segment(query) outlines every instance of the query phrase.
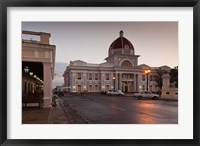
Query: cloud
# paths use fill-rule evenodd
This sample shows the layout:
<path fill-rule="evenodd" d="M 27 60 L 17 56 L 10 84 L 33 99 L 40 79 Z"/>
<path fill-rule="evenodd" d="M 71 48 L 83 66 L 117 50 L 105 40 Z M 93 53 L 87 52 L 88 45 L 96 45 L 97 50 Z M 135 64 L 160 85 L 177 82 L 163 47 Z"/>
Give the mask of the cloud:
<path fill-rule="evenodd" d="M 55 63 L 55 68 L 54 75 L 55 73 L 54 78 L 54 79 L 52 83 L 52 87 L 55 88 L 57 86 L 62 86 L 64 82 L 64 78 L 62 76 L 66 68 L 67 64 L 68 63 Z"/>

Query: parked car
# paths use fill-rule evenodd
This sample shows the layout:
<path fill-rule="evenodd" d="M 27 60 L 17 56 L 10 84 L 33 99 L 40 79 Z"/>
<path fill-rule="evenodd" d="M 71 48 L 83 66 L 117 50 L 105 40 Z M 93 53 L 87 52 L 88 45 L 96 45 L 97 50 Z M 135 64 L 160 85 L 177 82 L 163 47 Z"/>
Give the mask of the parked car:
<path fill-rule="evenodd" d="M 147 98 L 158 99 L 159 97 L 159 95 L 157 94 L 155 94 L 150 91 L 144 91 L 142 92 L 134 93 L 134 97 L 139 98 L 137 99 Z"/>
<path fill-rule="evenodd" d="M 106 91 L 102 90 L 101 93 L 102 95 L 106 95 L 108 93 Z"/>
<path fill-rule="evenodd" d="M 123 96 L 125 94 L 120 90 L 109 90 L 109 92 L 108 90 L 106 94 L 109 95 L 114 95 Z"/>

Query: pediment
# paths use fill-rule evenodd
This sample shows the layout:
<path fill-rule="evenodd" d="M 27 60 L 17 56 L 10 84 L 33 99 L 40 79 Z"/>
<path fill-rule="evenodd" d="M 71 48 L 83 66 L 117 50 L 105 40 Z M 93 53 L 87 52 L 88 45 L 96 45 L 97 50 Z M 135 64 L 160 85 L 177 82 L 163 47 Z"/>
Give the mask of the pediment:
<path fill-rule="evenodd" d="M 87 63 L 81 60 L 76 60 L 74 61 L 70 61 L 70 65 L 84 66 L 88 64 Z"/>
<path fill-rule="evenodd" d="M 141 69 L 142 69 L 146 70 L 144 69 L 149 69 L 151 67 L 145 64 L 142 64 L 137 67 Z"/>

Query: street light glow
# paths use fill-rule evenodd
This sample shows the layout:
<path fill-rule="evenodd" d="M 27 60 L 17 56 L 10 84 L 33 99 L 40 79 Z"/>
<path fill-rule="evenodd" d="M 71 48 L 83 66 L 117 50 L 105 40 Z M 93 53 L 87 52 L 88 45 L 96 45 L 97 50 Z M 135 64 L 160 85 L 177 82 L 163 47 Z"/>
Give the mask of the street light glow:
<path fill-rule="evenodd" d="M 147 76 L 147 78 L 146 89 L 148 92 L 148 75 L 149 75 L 151 71 L 148 69 L 149 70 L 145 70 L 144 72 Z"/>
<path fill-rule="evenodd" d="M 149 74 L 151 72 L 148 68 L 148 70 L 145 70 L 145 74 Z"/>

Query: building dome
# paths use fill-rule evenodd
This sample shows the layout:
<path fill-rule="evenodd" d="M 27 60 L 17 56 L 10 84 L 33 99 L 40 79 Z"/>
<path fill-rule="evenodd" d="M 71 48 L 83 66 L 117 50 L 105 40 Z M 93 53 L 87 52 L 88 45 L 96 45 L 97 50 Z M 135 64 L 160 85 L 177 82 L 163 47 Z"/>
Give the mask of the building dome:
<path fill-rule="evenodd" d="M 125 33 L 121 30 L 119 33 L 119 38 L 118 38 L 112 42 L 112 43 L 109 48 L 109 55 L 113 53 L 110 53 L 114 50 L 123 49 L 127 49 L 132 50 L 133 53 L 134 51 L 134 47 L 132 43 L 122 35 Z"/>

